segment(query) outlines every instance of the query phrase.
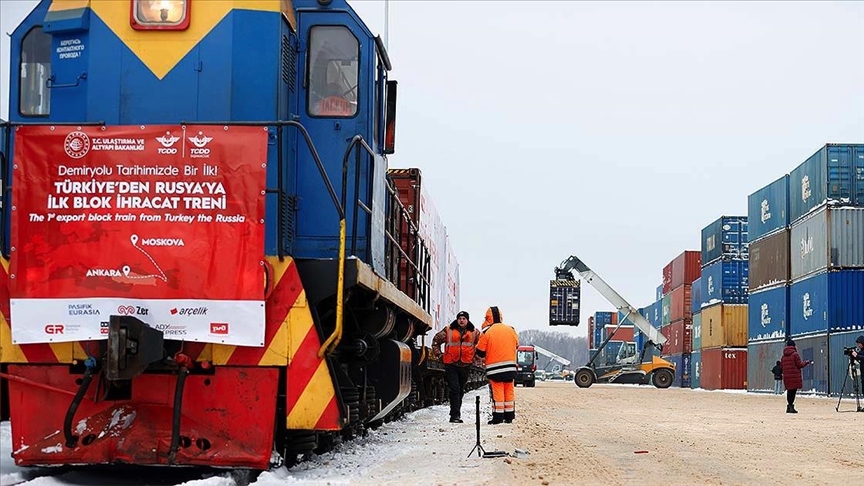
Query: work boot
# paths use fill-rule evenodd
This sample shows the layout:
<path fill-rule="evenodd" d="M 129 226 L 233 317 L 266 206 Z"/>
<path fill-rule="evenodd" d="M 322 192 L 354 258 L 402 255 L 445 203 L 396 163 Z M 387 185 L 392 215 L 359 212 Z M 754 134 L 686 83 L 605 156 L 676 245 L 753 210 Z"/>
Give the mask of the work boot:
<path fill-rule="evenodd" d="M 798 413 L 795 409 L 793 404 L 788 404 L 787 407 L 786 413 Z"/>
<path fill-rule="evenodd" d="M 461 418 L 457 417 L 451 417 L 449 421 L 451 423 L 464 423 L 464 422 Z"/>
<path fill-rule="evenodd" d="M 503 423 L 504 419 L 503 417 L 505 415 L 502 413 L 493 413 L 492 419 L 486 424 L 491 425 Z"/>

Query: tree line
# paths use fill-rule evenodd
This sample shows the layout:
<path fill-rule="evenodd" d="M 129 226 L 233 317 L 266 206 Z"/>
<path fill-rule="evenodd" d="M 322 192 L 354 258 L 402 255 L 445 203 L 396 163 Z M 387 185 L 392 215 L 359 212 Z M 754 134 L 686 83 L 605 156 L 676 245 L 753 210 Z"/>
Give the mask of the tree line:
<path fill-rule="evenodd" d="M 562 332 L 553 332 L 537 330 L 528 330 L 519 332 L 519 345 L 532 345 L 539 346 L 572 362 L 566 369 L 575 369 L 586 364 L 589 358 L 588 347 L 588 341 L 586 337 L 575 337 Z M 538 370 L 550 371 L 557 362 L 550 364 L 551 359 L 540 354 L 536 364 Z"/>

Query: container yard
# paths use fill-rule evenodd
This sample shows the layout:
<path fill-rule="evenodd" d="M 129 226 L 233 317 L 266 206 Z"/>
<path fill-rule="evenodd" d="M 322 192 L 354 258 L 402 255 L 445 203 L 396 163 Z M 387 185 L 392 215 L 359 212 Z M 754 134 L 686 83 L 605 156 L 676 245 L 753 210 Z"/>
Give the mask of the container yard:
<path fill-rule="evenodd" d="M 685 250 L 662 269 L 659 299 L 638 311 L 668 339 L 661 355 L 676 364 L 675 387 L 712 390 L 743 389 L 752 392 L 774 392 L 773 365 L 780 359 L 787 339 L 793 338 L 802 361 L 813 360 L 813 365 L 803 369 L 804 393 L 839 397 L 844 379 L 849 374 L 847 358 L 842 349 L 854 345 L 855 338 L 864 332 L 864 176 L 864 145 L 827 144 L 784 175 L 750 194 L 747 199 L 748 216 L 721 216 L 701 229 L 701 250 Z M 852 386 L 847 384 L 844 396 L 852 395 Z M 637 343 L 645 343 L 637 331 Z"/>

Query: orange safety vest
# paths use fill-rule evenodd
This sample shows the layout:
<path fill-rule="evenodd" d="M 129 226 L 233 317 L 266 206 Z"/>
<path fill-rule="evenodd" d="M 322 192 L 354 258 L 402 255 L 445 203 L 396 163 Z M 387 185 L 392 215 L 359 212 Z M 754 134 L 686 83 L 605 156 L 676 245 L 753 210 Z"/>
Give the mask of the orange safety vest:
<path fill-rule="evenodd" d="M 456 364 L 469 365 L 473 362 L 475 351 L 475 331 L 468 330 L 467 328 L 463 331 L 458 327 L 454 329 L 453 327 L 447 329 L 447 339 L 445 343 L 445 350 L 442 361 L 446 364 Z"/>

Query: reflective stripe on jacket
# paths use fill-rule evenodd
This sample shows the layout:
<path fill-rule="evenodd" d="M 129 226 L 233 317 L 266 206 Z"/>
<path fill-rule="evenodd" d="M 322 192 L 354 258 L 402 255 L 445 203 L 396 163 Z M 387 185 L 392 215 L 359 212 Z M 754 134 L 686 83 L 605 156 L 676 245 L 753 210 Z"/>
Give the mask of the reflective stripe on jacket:
<path fill-rule="evenodd" d="M 477 354 L 485 358 L 485 365 L 487 378 L 494 381 L 510 381 L 515 379 L 518 370 L 516 358 L 518 343 L 518 335 L 512 327 L 502 323 L 496 322 L 483 331 L 477 346 Z"/>
<path fill-rule="evenodd" d="M 461 329 L 457 327 L 455 329 L 451 326 L 447 331 L 447 340 L 445 343 L 445 348 L 443 358 L 443 362 L 446 364 L 470 365 L 474 360 L 476 340 L 477 335 L 475 330 Z"/>

